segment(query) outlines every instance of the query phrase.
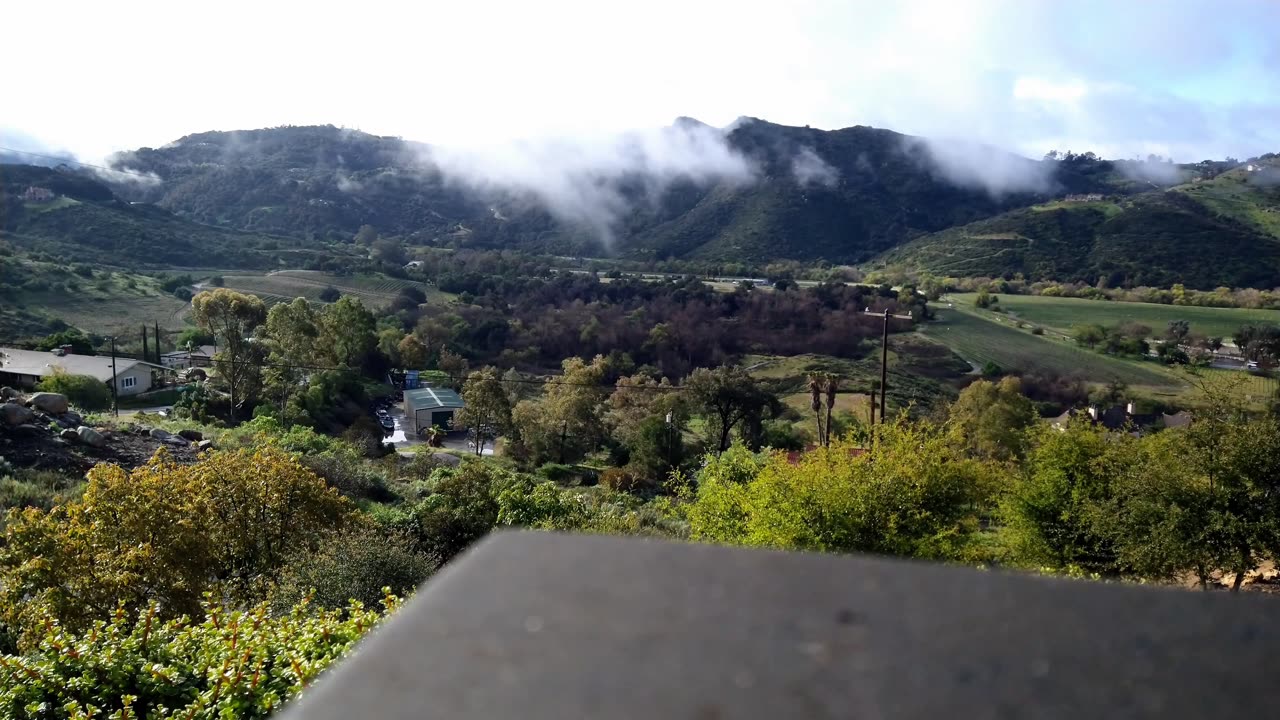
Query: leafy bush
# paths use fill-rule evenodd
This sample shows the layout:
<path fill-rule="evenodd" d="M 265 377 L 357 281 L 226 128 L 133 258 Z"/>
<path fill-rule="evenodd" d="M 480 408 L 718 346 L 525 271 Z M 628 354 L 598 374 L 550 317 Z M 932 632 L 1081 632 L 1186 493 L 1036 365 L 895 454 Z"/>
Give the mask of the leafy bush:
<path fill-rule="evenodd" d="M 388 502 L 395 499 L 394 493 L 388 489 L 383 477 L 363 464 L 357 455 L 352 453 L 327 452 L 318 454 L 303 454 L 300 459 L 305 466 L 322 478 L 331 486 L 344 496 L 355 499 L 368 499 L 378 502 Z"/>
<path fill-rule="evenodd" d="M 91 376 L 70 374 L 61 368 L 55 368 L 54 372 L 43 379 L 37 388 L 41 391 L 64 394 L 73 405 L 88 411 L 100 411 L 111 407 L 112 395 L 110 388 L 103 382 Z"/>
<path fill-rule="evenodd" d="M 384 596 L 386 588 L 399 595 L 409 594 L 431 575 L 435 567 L 428 558 L 414 548 L 411 539 L 401 534 L 387 533 L 371 526 L 359 526 L 329 536 L 314 549 L 301 550 L 293 554 L 281 571 L 275 593 L 274 606 L 286 610 L 309 597 L 312 603 L 320 607 L 335 609 L 345 607 L 353 601 L 369 605 L 375 604 Z"/>
<path fill-rule="evenodd" d="M 90 471 L 84 498 L 44 511 L 32 508 L 9 511 L 4 547 L 0 547 L 0 618 L 30 641 L 45 617 L 54 616 L 68 629 L 80 629 L 121 605 L 132 611 L 157 601 L 167 617 L 198 613 L 203 592 L 215 590 L 228 600 L 245 603 L 261 600 L 287 556 L 297 549 L 314 547 L 320 539 L 352 518 L 349 504 L 288 454 L 268 446 L 255 451 L 223 451 L 206 454 L 196 464 L 178 465 L 161 449 L 148 464 L 129 473 L 114 465 L 101 464 Z"/>
<path fill-rule="evenodd" d="M 134 614 L 118 608 L 108 621 L 96 621 L 84 633 L 72 633 L 59 625 L 57 617 L 46 613 L 35 617 L 40 633 L 30 654 L 0 656 L 0 715 L 17 720 L 111 718 L 256 720 L 270 716 L 314 680 L 324 669 L 347 654 L 356 642 L 398 606 L 398 598 L 388 594 L 383 601 L 384 613 L 354 602 L 344 610 L 315 611 L 304 601 L 283 617 L 272 617 L 264 604 L 245 611 L 231 611 L 205 603 L 198 623 L 185 617 L 165 621 L 154 604 Z"/>
<path fill-rule="evenodd" d="M 623 468 L 611 467 L 602 472 L 599 479 L 599 485 L 615 492 L 636 492 L 643 489 L 647 486 L 645 477 L 628 467 Z"/>
<path fill-rule="evenodd" d="M 958 556 L 978 526 L 972 510 L 991 492 L 983 463 L 967 460 L 946 433 L 932 426 L 901 421 L 879 427 L 875 446 L 865 451 L 842 441 L 803 455 L 794 466 L 780 453 L 761 460 L 737 448 L 709 461 L 700 474 L 696 501 L 688 511 L 694 539 L 772 547 L 843 552 L 867 552 L 934 558 Z"/>

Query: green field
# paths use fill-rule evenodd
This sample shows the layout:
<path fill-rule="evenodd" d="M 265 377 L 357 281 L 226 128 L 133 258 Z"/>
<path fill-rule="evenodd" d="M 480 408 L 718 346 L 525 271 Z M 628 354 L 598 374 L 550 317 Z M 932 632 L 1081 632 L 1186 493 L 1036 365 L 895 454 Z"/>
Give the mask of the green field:
<path fill-rule="evenodd" d="M 926 335 L 947 345 L 962 357 L 979 366 L 991 361 L 1005 370 L 1030 371 L 1044 371 L 1065 376 L 1078 376 L 1088 381 L 1103 383 L 1116 380 L 1132 386 L 1159 388 L 1165 391 L 1180 390 L 1184 385 L 1168 371 L 1156 365 L 1110 357 L 1065 343 L 1050 340 L 978 315 L 971 311 L 941 308 L 937 311 L 938 321 L 926 324 L 922 330 Z"/>
<path fill-rule="evenodd" d="M 341 276 L 315 271 L 289 270 L 263 275 L 257 274 L 223 275 L 224 285 L 228 288 L 257 295 L 270 305 L 303 297 L 318 303 L 320 294 L 328 287 L 334 287 L 344 295 L 353 295 L 370 307 L 389 305 L 403 287 L 418 287 L 427 294 L 428 302 L 445 302 L 453 297 L 422 283 L 376 275 Z"/>
<path fill-rule="evenodd" d="M 1159 304 L 1104 301 L 1072 298 L 998 294 L 1000 307 L 1021 320 L 1065 332 L 1074 324 L 1093 323 L 1110 326 L 1127 322 L 1137 322 L 1148 326 L 1158 333 L 1172 321 L 1187 320 L 1194 332 L 1229 339 L 1241 325 L 1260 322 L 1280 323 L 1280 311 L 1274 310 L 1163 305 Z M 947 298 L 963 308 L 972 308 L 976 293 L 957 293 Z"/>

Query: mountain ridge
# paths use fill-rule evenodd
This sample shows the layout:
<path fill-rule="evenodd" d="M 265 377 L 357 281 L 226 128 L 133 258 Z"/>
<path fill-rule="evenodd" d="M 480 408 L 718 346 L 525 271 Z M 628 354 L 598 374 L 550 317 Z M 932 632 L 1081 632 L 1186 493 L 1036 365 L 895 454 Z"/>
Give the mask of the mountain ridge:
<path fill-rule="evenodd" d="M 407 244 L 458 248 L 513 249 L 560 255 L 615 256 L 637 260 L 691 259 L 761 263 L 779 259 L 856 263 L 948 274 L 997 275 L 1020 273 L 1033 279 L 1202 285 L 1280 284 L 1280 261 L 1270 239 L 1280 239 L 1280 197 L 1238 180 L 1239 166 L 1210 162 L 1182 165 L 1153 161 L 1105 160 L 1088 153 L 1034 160 L 975 143 L 941 142 L 866 126 L 829 130 L 781 125 L 746 116 L 720 130 L 685 116 L 657 132 L 628 134 L 605 144 L 570 141 L 555 146 L 503 145 L 503 155 L 456 155 L 423 143 L 325 125 L 192 133 L 158 148 L 142 148 L 113 156 L 108 163 L 121 172 L 92 178 L 117 198 L 116 210 L 136 217 L 153 209 L 156 221 L 196 223 L 200 228 L 279 238 L 302 249 L 347 242 L 365 225 Z M 45 212 L 40 236 L 84 245 L 93 239 L 75 236 L 76 219 Z M 1230 262 L 1197 268 L 1197 244 Z M 9 219 L 21 212 L 18 184 L 7 184 Z"/>

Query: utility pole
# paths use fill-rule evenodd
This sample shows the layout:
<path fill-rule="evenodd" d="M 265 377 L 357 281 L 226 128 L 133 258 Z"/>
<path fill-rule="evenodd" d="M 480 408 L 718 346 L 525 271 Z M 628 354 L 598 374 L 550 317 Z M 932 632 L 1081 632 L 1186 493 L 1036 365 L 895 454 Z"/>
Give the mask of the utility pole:
<path fill-rule="evenodd" d="M 119 418 L 118 399 L 118 388 L 117 390 L 118 379 L 116 365 L 116 339 L 113 335 L 111 338 L 112 372 L 112 380 L 111 384 L 113 413 L 115 417 Z"/>
<path fill-rule="evenodd" d="M 887 406 L 886 402 L 887 390 L 887 356 L 888 340 L 889 310 L 885 308 L 883 318 L 882 344 L 881 384 L 880 391 L 881 424 L 884 424 L 887 418 Z"/>
<path fill-rule="evenodd" d="M 871 312 L 868 307 L 863 314 L 882 318 L 882 343 L 881 376 L 879 405 L 880 411 L 880 423 L 884 424 L 887 420 L 887 365 L 888 331 L 890 318 L 909 320 L 913 319 L 910 314 L 891 315 L 887 308 L 881 313 Z M 875 426 L 875 415 L 876 403 L 875 390 L 873 387 L 871 395 L 871 425 Z"/>

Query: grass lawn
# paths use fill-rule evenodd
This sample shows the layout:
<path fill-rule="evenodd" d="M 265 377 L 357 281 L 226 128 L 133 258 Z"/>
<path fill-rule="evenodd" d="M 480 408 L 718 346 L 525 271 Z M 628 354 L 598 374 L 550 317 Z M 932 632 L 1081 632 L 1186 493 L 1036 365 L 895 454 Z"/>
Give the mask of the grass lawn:
<path fill-rule="evenodd" d="M 1095 323 L 1109 326 L 1131 321 L 1147 325 L 1159 334 L 1173 320 L 1187 320 L 1191 325 L 1192 331 L 1211 336 L 1230 338 L 1240 326 L 1250 323 L 1280 323 L 1280 311 L 1275 310 L 1182 306 L 1023 295 L 1009 295 L 999 294 L 999 304 L 1010 315 L 1027 322 L 1066 332 L 1075 324 Z M 959 307 L 972 308 L 976 294 L 964 293 L 948 296 Z"/>
<path fill-rule="evenodd" d="M 925 325 L 923 331 L 926 335 L 949 346 L 962 357 L 980 366 L 991 361 L 1005 370 L 1032 371 L 1045 371 L 1065 376 L 1078 376 L 1089 381 L 1103 383 L 1118 380 L 1128 385 L 1179 391 L 1184 384 L 1162 367 L 1156 364 L 1110 357 L 1063 342 L 1046 339 L 1002 322 L 998 315 L 967 310 L 940 308 L 937 312 L 938 320 Z"/>

